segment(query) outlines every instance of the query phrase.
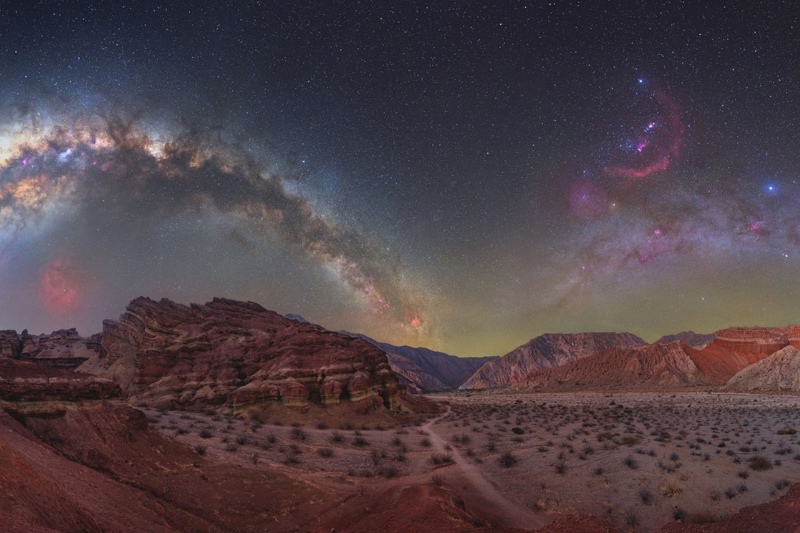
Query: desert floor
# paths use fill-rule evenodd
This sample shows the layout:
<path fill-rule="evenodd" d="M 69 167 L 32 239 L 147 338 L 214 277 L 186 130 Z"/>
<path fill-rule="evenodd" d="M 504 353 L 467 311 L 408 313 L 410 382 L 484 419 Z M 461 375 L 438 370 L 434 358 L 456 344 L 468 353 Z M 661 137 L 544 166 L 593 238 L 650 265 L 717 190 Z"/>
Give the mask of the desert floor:
<path fill-rule="evenodd" d="M 432 482 L 458 495 L 464 508 L 490 525 L 528 529 L 541 526 L 566 513 L 608 517 L 620 528 L 653 531 L 679 516 L 690 523 L 719 520 L 744 507 L 778 499 L 792 483 L 800 481 L 800 444 L 795 429 L 800 429 L 800 396 L 760 395 L 705 392 L 524 394 L 473 391 L 435 394 L 428 397 L 450 405 L 445 414 L 406 427 L 389 429 L 343 424 L 333 429 L 324 423 L 284 424 L 277 420 L 255 422 L 202 413 L 146 410 L 151 425 L 211 458 L 254 468 L 277 468 L 314 483 L 331 484 L 353 493 L 353 498 L 395 487 L 408 487 Z"/>

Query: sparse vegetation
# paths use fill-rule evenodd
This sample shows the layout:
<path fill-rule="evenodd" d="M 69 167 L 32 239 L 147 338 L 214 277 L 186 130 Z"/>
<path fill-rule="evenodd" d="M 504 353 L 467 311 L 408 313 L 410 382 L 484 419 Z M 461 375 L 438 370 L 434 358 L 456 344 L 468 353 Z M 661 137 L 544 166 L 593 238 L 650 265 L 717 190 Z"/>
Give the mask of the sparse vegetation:
<path fill-rule="evenodd" d="M 517 460 L 512 453 L 507 451 L 507 452 L 502 453 L 498 460 L 500 466 L 505 468 L 509 468 L 517 464 Z"/>
<path fill-rule="evenodd" d="M 752 457 L 748 460 L 749 466 L 752 470 L 759 471 L 764 471 L 769 470 L 773 468 L 772 462 L 767 458 L 761 455 Z"/>

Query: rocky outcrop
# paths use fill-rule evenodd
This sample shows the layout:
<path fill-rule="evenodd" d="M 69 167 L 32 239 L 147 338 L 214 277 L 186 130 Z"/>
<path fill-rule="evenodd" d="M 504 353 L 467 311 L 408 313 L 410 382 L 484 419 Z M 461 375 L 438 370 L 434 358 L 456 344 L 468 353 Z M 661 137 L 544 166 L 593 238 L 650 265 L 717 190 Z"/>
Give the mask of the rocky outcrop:
<path fill-rule="evenodd" d="M 610 389 L 621 389 L 628 390 L 695 386 L 704 384 L 695 364 L 685 351 L 686 346 L 679 342 L 665 345 L 659 344 L 649 345 L 633 348 L 612 348 L 595 355 L 578 360 L 559 367 L 540 370 L 529 375 L 525 384 L 536 389 L 568 389 L 581 388 L 605 390 Z"/>
<path fill-rule="evenodd" d="M 666 335 L 657 340 L 652 344 L 669 344 L 673 342 L 679 341 L 695 349 L 702 349 L 709 345 L 715 338 L 715 334 L 699 334 L 690 330 L 682 332 L 676 334 Z"/>
<path fill-rule="evenodd" d="M 380 342 L 363 335 L 352 334 L 369 342 L 384 351 L 387 355 L 390 366 L 400 379 L 412 392 L 419 393 L 456 389 L 462 384 L 479 368 L 488 362 L 497 360 L 499 356 L 473 357 L 459 357 L 421 347 L 397 346 Z"/>
<path fill-rule="evenodd" d="M 0 413 L 0 530 L 11 533 L 66 532 L 198 532 L 264 531 L 266 523 L 272 531 L 312 531 L 320 515 L 336 510 L 347 496 L 343 491 L 322 484 L 305 482 L 297 476 L 262 464 L 253 467 L 201 456 L 191 448 L 150 429 L 143 412 L 120 403 L 96 403 L 89 405 L 73 405 L 57 416 L 47 416 Z"/>
<path fill-rule="evenodd" d="M 631 333 L 583 333 L 579 334 L 546 334 L 535 338 L 497 360 L 489 362 L 482 366 L 459 388 L 463 389 L 478 389 L 523 384 L 530 373 L 546 368 L 557 367 L 592 355 L 611 348 L 628 348 L 645 345 L 645 341 Z"/>
<path fill-rule="evenodd" d="M 19 334 L 13 330 L 0 331 L 0 355 L 13 359 L 31 361 L 57 368 L 74 369 L 78 367 L 88 360 L 103 357 L 103 349 L 100 344 L 100 336 L 96 335 L 86 338 L 81 337 L 75 328 L 55 331 L 50 334 L 30 335 L 26 329 Z"/>
<path fill-rule="evenodd" d="M 790 345 L 800 349 L 800 326 L 790 326 L 782 328 L 750 327 L 738 327 L 725 329 L 716 333 L 714 341 L 706 347 L 700 350 L 687 349 L 687 353 L 695 363 L 707 382 L 720 385 L 724 384 L 738 372 L 783 348 Z"/>
<path fill-rule="evenodd" d="M 251 302 L 216 299 L 203 305 L 184 306 L 165 299 L 157 302 L 146 298 L 133 300 L 118 321 L 105 321 L 101 342 L 107 355 L 103 361 L 89 361 L 80 369 L 101 374 L 118 381 L 130 402 L 170 408 L 225 408 L 236 412 L 271 403 L 302 408 L 311 404 L 327 406 L 348 402 L 362 409 L 385 408 L 391 410 L 398 409 L 404 394 L 382 351 L 361 339 L 325 330 L 317 325 L 291 320 Z"/>
<path fill-rule="evenodd" d="M 82 373 L 55 368 L 44 365 L 4 358 L 0 358 L 0 408 L 8 410 L 16 410 L 23 407 L 30 408 L 32 403 L 39 404 L 50 402 L 66 403 L 115 398 L 120 396 L 120 388 L 110 380 Z"/>
<path fill-rule="evenodd" d="M 800 392 L 800 350 L 790 345 L 781 349 L 769 356 L 745 368 L 734 375 L 726 384 L 725 390 L 734 391 L 762 391 L 766 392 L 785 391 Z"/>

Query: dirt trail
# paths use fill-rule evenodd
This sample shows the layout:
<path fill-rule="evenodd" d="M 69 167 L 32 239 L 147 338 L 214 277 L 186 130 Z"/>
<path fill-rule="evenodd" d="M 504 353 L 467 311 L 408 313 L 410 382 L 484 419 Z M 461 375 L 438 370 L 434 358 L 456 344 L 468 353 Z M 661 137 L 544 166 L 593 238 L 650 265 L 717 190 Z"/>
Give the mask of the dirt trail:
<path fill-rule="evenodd" d="M 434 429 L 435 424 L 450 413 L 450 409 L 445 413 L 429 421 L 420 427 L 429 433 L 432 445 L 438 453 L 447 453 L 451 455 L 455 464 L 459 469 L 465 480 L 471 485 L 474 492 L 473 496 L 484 501 L 486 505 L 485 513 L 494 526 L 524 529 L 535 529 L 540 528 L 552 521 L 552 517 L 548 518 L 536 514 L 531 510 L 508 499 L 497 489 L 495 485 L 482 474 L 477 467 L 463 458 L 455 448 L 445 451 L 446 442 Z"/>

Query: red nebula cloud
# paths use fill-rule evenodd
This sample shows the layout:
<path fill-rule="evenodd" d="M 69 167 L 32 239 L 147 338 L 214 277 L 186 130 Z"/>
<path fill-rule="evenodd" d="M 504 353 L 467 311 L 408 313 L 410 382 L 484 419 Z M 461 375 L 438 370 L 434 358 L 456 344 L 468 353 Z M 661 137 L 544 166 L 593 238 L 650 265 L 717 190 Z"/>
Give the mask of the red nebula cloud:
<path fill-rule="evenodd" d="M 653 137 L 646 142 L 640 141 L 637 150 L 637 159 L 628 164 L 611 166 L 604 169 L 606 173 L 612 176 L 633 179 L 643 179 L 654 173 L 666 171 L 680 154 L 680 146 L 684 132 L 684 126 L 678 105 L 673 98 L 661 91 L 656 91 L 655 96 L 656 101 L 663 111 L 665 118 L 665 124 L 658 126 L 653 121 L 645 128 L 645 132 Z"/>
<path fill-rule="evenodd" d="M 56 258 L 45 267 L 40 275 L 39 286 L 39 296 L 46 309 L 52 312 L 61 313 L 72 311 L 80 307 L 83 294 L 81 281 L 77 269 L 72 260 L 63 258 Z"/>
<path fill-rule="evenodd" d="M 418 315 L 414 315 L 410 321 L 410 325 L 414 328 L 418 328 L 422 325 L 422 321 L 420 317 Z"/>

